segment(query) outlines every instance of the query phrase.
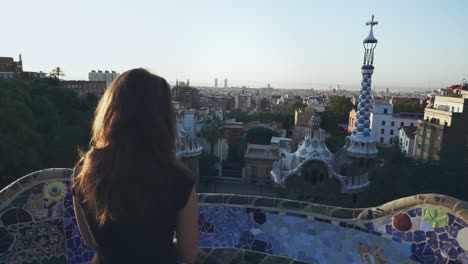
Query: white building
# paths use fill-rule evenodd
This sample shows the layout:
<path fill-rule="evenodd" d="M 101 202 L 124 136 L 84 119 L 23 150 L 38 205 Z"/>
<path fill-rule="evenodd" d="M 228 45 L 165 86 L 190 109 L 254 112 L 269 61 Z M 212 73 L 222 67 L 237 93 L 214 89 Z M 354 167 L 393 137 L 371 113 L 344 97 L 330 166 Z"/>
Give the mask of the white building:
<path fill-rule="evenodd" d="M 399 136 L 398 128 L 406 126 L 416 127 L 419 119 L 423 119 L 424 114 L 414 113 L 393 113 L 393 105 L 388 103 L 384 104 L 374 104 L 372 112 L 370 114 L 370 119 L 371 135 L 375 141 L 381 144 L 391 144 L 395 143 L 395 138 Z"/>
<path fill-rule="evenodd" d="M 119 76 L 119 73 L 112 71 L 110 72 L 106 70 L 104 72 L 100 70 L 97 71 L 93 70 L 89 73 L 88 78 L 89 76 L 89 81 L 105 81 L 107 86 L 115 79 Z"/>
<path fill-rule="evenodd" d="M 462 97 L 457 97 L 439 96 L 435 96 L 434 104 L 434 108 L 440 110 L 453 112 L 458 113 L 463 113 L 464 98 Z"/>
<path fill-rule="evenodd" d="M 292 140 L 291 138 L 279 137 L 274 137 L 274 135 L 271 139 L 271 145 L 279 149 L 277 150 L 283 150 L 289 152 L 293 151 L 292 150 Z"/>
<path fill-rule="evenodd" d="M 399 142 L 401 150 L 408 157 L 413 157 L 414 153 L 414 146 L 415 134 L 417 130 L 417 126 L 413 126 L 413 127 L 409 126 L 399 127 Z"/>

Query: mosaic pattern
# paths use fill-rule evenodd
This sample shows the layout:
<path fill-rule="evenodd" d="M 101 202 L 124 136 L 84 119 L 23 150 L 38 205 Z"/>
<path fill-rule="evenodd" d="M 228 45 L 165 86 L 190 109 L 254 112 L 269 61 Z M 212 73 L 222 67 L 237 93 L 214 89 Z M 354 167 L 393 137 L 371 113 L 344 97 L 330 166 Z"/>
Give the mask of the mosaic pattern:
<path fill-rule="evenodd" d="M 447 196 L 439 195 L 419 195 L 399 199 L 376 208 L 354 209 L 339 208 L 295 201 L 249 196 L 213 194 L 200 194 L 200 246 L 208 248 L 237 248 L 272 255 L 286 257 L 292 261 L 300 261 L 304 263 L 375 263 L 466 263 L 468 254 L 462 244 L 462 240 L 467 240 L 465 233 L 468 228 L 468 204 Z M 431 220 L 427 221 L 422 213 L 432 211 L 430 219 L 439 219 L 438 223 L 443 224 L 444 216 L 448 219 L 443 226 L 435 227 Z"/>
<path fill-rule="evenodd" d="M 399 199 L 375 208 L 352 209 L 340 208 L 288 200 L 249 196 L 216 194 L 199 194 L 199 216 L 200 246 L 199 263 L 337 263 L 468 263 L 468 203 L 442 195 L 420 195 Z M 0 263 L 86 263 L 90 261 L 94 253 L 83 244 L 75 220 L 69 179 L 72 169 L 49 169 L 27 175 L 0 191 Z"/>
<path fill-rule="evenodd" d="M 20 179 L 0 192 L 0 199 L 2 203 L 0 207 L 0 263 L 52 263 L 56 264 L 63 263 L 85 263 L 90 261 L 94 253 L 85 246 L 81 239 L 74 216 L 69 178 L 73 170 L 67 169 L 51 169 L 30 174 Z"/>

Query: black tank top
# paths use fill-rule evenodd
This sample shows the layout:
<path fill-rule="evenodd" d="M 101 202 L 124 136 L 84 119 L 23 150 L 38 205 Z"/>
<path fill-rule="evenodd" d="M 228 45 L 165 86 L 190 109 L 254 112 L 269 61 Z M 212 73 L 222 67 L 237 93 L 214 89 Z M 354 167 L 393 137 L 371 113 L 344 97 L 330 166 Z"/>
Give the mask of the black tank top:
<path fill-rule="evenodd" d="M 140 219 L 132 219 L 124 223 L 120 223 L 109 221 L 102 226 L 98 228 L 96 219 L 91 213 L 86 204 L 81 202 L 80 194 L 73 191 L 75 196 L 81 204 L 87 221 L 91 231 L 98 246 L 97 253 L 92 262 L 93 264 L 124 263 L 176 263 L 177 259 L 176 249 L 173 240 L 177 214 L 179 210 L 185 207 L 194 184 L 190 176 L 178 169 L 168 170 L 167 169 L 156 174 L 163 173 L 168 176 L 168 185 L 170 197 L 165 201 L 155 201 L 155 204 L 163 204 L 166 206 L 160 207 L 156 207 Z M 75 173 L 79 171 L 79 164 L 75 169 Z"/>

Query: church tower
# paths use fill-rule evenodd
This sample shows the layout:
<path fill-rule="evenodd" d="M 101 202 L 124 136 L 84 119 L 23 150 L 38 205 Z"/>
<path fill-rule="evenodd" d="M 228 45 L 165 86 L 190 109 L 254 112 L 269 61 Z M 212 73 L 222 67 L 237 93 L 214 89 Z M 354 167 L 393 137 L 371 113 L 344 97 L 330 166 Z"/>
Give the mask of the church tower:
<path fill-rule="evenodd" d="M 362 68 L 361 66 L 363 79 L 362 80 L 358 106 L 357 111 L 356 120 L 354 124 L 354 128 L 352 134 L 347 139 L 348 147 L 347 149 L 348 155 L 358 158 L 375 158 L 377 155 L 377 150 L 376 146 L 377 144 L 371 136 L 370 122 L 371 100 L 371 80 L 374 68 L 373 64 L 374 56 L 374 50 L 377 44 L 377 40 L 373 34 L 373 27 L 379 23 L 374 20 L 374 14 L 371 20 L 365 24 L 370 26 L 370 31 L 368 36 L 363 41 L 364 51 L 364 60 Z"/>

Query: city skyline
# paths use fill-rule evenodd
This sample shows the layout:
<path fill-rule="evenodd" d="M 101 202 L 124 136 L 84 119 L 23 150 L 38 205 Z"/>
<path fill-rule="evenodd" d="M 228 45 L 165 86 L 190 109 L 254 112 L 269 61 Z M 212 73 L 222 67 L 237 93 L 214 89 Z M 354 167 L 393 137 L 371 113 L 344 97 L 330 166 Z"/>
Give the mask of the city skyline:
<path fill-rule="evenodd" d="M 213 86 L 213 78 L 229 79 L 229 86 L 265 87 L 269 84 L 276 88 L 306 88 L 325 89 L 338 84 L 342 89 L 358 90 L 361 76 L 358 70 L 362 61 L 362 41 L 367 34 L 365 23 L 374 13 L 379 24 L 374 33 L 379 42 L 374 83 L 378 90 L 390 89 L 403 91 L 435 89 L 462 82 L 462 78 L 468 78 L 468 49 L 468 28 L 463 25 L 464 10 L 468 7 L 468 3 L 463 1 L 438 2 L 416 1 L 377 2 L 365 1 L 354 2 L 336 1 L 329 3 L 302 1 L 289 4 L 277 1 L 222 3 L 211 1 L 175 3 L 140 1 L 114 3 L 105 1 L 97 3 L 86 1 L 64 5 L 60 1 L 30 2 L 28 8 L 23 10 L 21 4 L 11 1 L 6 3 L 5 10 L 21 10 L 21 14 L 29 19 L 16 19 L 18 12 L 7 13 L 0 20 L 15 21 L 15 27 L 6 27 L 4 34 L 11 39 L 4 43 L 1 56 L 14 56 L 17 61 L 20 52 L 23 56 L 25 70 L 49 71 L 56 66 L 62 67 L 66 74 L 65 79 L 85 79 L 92 69 L 115 69 L 118 73 L 134 67 L 144 67 L 164 77 L 172 84 L 177 80 L 190 79 L 192 84 L 198 86 Z M 53 25 L 49 31 L 30 30 L 32 20 L 41 25 Z M 75 15 L 70 19 L 71 9 Z"/>

